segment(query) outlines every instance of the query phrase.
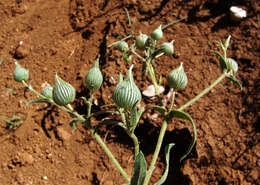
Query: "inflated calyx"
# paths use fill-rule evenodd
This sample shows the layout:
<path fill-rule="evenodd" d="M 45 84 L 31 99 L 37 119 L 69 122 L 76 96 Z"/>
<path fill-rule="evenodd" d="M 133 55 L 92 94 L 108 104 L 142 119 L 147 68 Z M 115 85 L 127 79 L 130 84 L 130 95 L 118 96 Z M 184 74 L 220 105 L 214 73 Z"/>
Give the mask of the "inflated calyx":
<path fill-rule="evenodd" d="M 15 62 L 15 66 L 16 65 L 15 69 L 13 73 L 13 77 L 15 81 L 20 82 L 28 80 L 29 76 L 29 71 L 21 66 L 18 62 Z"/>
<path fill-rule="evenodd" d="M 53 88 L 53 99 L 55 103 L 61 106 L 63 106 L 73 102 L 75 98 L 76 94 L 75 88 L 71 85 L 63 80 L 56 74 L 55 77 L 55 84 Z"/>
<path fill-rule="evenodd" d="M 160 47 L 164 54 L 167 55 L 172 55 L 174 52 L 174 45 L 173 47 L 174 40 L 170 41 L 172 42 L 165 42 L 160 46 L 162 47 Z"/>
<path fill-rule="evenodd" d="M 181 62 L 181 65 L 176 69 L 171 71 L 168 76 L 167 79 L 168 85 L 175 90 L 180 90 L 184 88 L 185 88 L 185 85 L 186 87 L 188 81 L 186 73 L 185 73 Z"/>
<path fill-rule="evenodd" d="M 91 69 L 90 69 L 85 77 L 85 80 L 87 87 L 90 91 L 94 91 L 99 89 L 101 86 L 103 81 L 103 77 L 99 67 L 99 58 L 97 58 L 94 63 Z"/>
<path fill-rule="evenodd" d="M 163 38 L 163 34 L 162 27 L 161 25 L 153 31 L 151 35 L 151 37 L 155 40 L 159 40 Z"/>
<path fill-rule="evenodd" d="M 43 95 L 47 98 L 48 98 L 52 99 L 53 95 L 53 87 L 51 85 L 47 84 L 46 87 L 45 86 L 42 92 L 42 96 Z"/>
<path fill-rule="evenodd" d="M 119 82 L 114 91 L 112 97 L 117 106 L 127 109 L 131 109 L 137 104 L 141 101 L 141 93 L 140 91 L 134 82 L 133 76 L 132 75 L 132 71 L 133 65 L 132 65 L 129 70 L 127 75 L 123 81 Z"/>

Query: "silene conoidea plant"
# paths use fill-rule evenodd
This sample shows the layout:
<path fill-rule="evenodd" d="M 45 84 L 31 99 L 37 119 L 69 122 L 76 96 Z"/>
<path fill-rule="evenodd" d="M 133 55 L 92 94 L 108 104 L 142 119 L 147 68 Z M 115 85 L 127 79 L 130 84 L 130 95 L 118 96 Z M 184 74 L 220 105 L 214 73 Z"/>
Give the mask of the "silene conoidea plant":
<path fill-rule="evenodd" d="M 238 67 L 236 61 L 227 57 L 227 51 L 231 36 L 229 36 L 224 43 L 218 42 L 221 52 L 213 51 L 219 58 L 222 74 L 208 87 L 195 97 L 182 106 L 177 109 L 173 108 L 175 97 L 175 93 L 185 88 L 189 82 L 182 63 L 168 74 L 167 79 L 168 86 L 172 89 L 172 92 L 169 105 L 164 105 L 159 90 L 161 83 L 161 78 L 156 80 L 154 60 L 164 55 L 171 56 L 174 52 L 174 41 L 159 43 L 163 36 L 163 30 L 173 24 L 171 23 L 163 27 L 162 24 L 149 35 L 143 33 L 135 34 L 133 32 L 123 39 L 112 44 L 107 47 L 111 48 L 115 47 L 122 52 L 122 59 L 129 63 L 133 57 L 137 57 L 144 66 L 146 71 L 151 78 L 158 101 L 157 105 L 142 107 L 138 104 L 142 101 L 142 95 L 133 77 L 133 64 L 129 69 L 125 77 L 120 72 L 118 83 L 113 92 L 112 97 L 114 105 L 103 105 L 107 109 L 96 112 L 92 112 L 93 94 L 101 87 L 103 80 L 102 72 L 99 67 L 99 57 L 95 60 L 93 65 L 86 75 L 85 79 L 86 85 L 90 93 L 89 98 L 81 97 L 87 106 L 86 115 L 79 114 L 71 105 L 75 98 L 76 92 L 74 87 L 56 74 L 54 87 L 47 85 L 42 92 L 36 91 L 31 85 L 26 82 L 29 78 L 29 71 L 16 62 L 15 63 L 16 67 L 13 74 L 14 80 L 21 83 L 27 88 L 38 96 L 38 99 L 29 101 L 28 104 L 34 103 L 45 102 L 52 104 L 69 113 L 72 117 L 70 124 L 74 130 L 78 123 L 82 123 L 89 130 L 124 178 L 127 184 L 136 185 L 147 185 L 153 172 L 156 167 L 156 163 L 167 127 L 173 118 L 179 118 L 187 120 L 191 123 L 193 130 L 193 135 L 192 140 L 187 150 L 180 160 L 183 160 L 190 153 L 196 142 L 196 127 L 192 118 L 186 113 L 183 110 L 192 104 L 208 92 L 226 77 L 242 87 L 235 77 Z M 134 155 L 135 160 L 131 176 L 129 176 L 121 166 L 98 134 L 98 128 L 107 123 L 113 123 L 121 126 L 132 140 L 134 145 Z M 151 162 L 148 166 L 143 153 L 139 147 L 139 141 L 135 134 L 135 130 L 145 109 L 154 109 L 162 114 L 163 121 Z M 104 120 L 96 126 L 91 125 L 91 118 L 106 113 L 116 114 L 120 116 L 121 120 Z M 167 178 L 169 166 L 169 157 L 170 151 L 174 143 L 165 146 L 165 154 L 166 164 L 165 171 L 159 181 L 155 185 L 163 184 Z M 127 42 L 130 38 L 135 41 L 130 47 Z"/>

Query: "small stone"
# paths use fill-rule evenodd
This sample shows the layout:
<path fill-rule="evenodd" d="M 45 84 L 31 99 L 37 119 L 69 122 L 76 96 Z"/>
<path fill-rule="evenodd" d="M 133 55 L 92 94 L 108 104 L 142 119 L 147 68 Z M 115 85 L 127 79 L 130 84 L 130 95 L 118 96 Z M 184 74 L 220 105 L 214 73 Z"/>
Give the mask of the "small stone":
<path fill-rule="evenodd" d="M 57 134 L 58 136 L 61 140 L 66 142 L 67 141 L 71 138 L 71 134 L 68 132 L 62 127 L 58 127 L 57 130 Z"/>
<path fill-rule="evenodd" d="M 151 85 L 147 87 L 142 93 L 143 95 L 148 97 L 152 97 L 156 95 L 155 92 L 155 90 L 154 85 Z M 159 92 L 160 94 L 164 92 L 165 89 L 163 88 L 165 87 L 159 86 Z"/>
<path fill-rule="evenodd" d="M 26 152 L 25 152 L 23 153 L 22 153 L 20 157 L 21 157 L 22 163 L 27 164 L 33 164 L 34 160 L 33 156 L 30 154 Z"/>
<path fill-rule="evenodd" d="M 30 49 L 29 47 L 23 44 L 21 45 L 19 44 L 15 51 L 14 57 L 17 59 L 22 59 L 26 57 L 27 56 L 28 56 Z"/>

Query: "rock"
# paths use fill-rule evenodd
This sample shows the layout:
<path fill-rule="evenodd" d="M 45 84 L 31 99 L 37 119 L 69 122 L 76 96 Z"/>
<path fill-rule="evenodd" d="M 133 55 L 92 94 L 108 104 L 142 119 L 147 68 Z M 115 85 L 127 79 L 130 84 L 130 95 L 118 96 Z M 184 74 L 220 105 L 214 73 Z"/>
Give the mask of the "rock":
<path fill-rule="evenodd" d="M 25 152 L 21 154 L 20 157 L 23 164 L 33 164 L 34 160 L 33 156 L 30 154 L 26 152 Z"/>
<path fill-rule="evenodd" d="M 58 127 L 57 130 L 57 134 L 59 138 L 60 139 L 64 142 L 68 141 L 71 137 L 71 134 L 68 132 L 62 127 Z"/>
<path fill-rule="evenodd" d="M 29 47 L 23 44 L 19 44 L 16 48 L 14 55 L 15 58 L 18 59 L 22 59 L 26 57 L 27 56 L 28 56 L 30 49 Z"/>
<path fill-rule="evenodd" d="M 142 93 L 143 95 L 148 97 L 152 97 L 156 95 L 155 92 L 155 90 L 154 85 L 151 85 L 147 87 Z M 159 86 L 159 92 L 160 94 L 164 92 L 165 89 L 163 88 L 165 87 Z"/>

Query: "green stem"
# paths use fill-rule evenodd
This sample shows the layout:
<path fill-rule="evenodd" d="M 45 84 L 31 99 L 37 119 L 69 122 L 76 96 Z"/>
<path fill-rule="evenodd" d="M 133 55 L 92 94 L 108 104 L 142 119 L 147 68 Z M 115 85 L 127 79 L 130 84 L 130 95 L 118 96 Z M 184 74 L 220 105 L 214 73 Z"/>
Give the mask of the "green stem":
<path fill-rule="evenodd" d="M 178 110 L 181 111 L 183 110 L 198 100 L 203 96 L 206 94 L 212 89 L 226 77 L 226 73 L 224 73 L 220 76 L 219 76 L 217 80 L 213 82 L 210 86 L 205 89 L 199 94 L 188 102 L 179 108 Z"/>
<path fill-rule="evenodd" d="M 122 120 L 124 127 L 123 127 L 129 136 L 132 140 L 134 144 L 135 150 L 135 155 L 136 157 L 139 152 L 139 144 L 138 139 L 133 132 L 132 132 L 130 127 L 131 127 L 130 123 L 127 121 L 130 119 L 129 116 L 126 115 L 126 112 L 123 112 L 126 110 L 119 108 L 119 110 Z"/>
<path fill-rule="evenodd" d="M 176 92 L 174 89 L 172 96 L 171 95 L 171 100 L 170 109 L 168 110 L 172 110 L 173 108 L 175 98 Z"/>
<path fill-rule="evenodd" d="M 159 94 L 159 90 L 157 81 L 155 75 L 153 67 L 150 61 L 149 61 L 147 62 L 146 63 L 147 67 L 148 65 L 148 71 L 152 80 L 152 82 L 154 86 L 155 90 L 155 94 L 159 97 L 160 95 Z"/>
<path fill-rule="evenodd" d="M 187 18 L 188 17 L 184 17 L 180 19 L 172 22 L 162 27 L 162 30 L 166 29 L 168 27 L 181 21 Z"/>
<path fill-rule="evenodd" d="M 156 148 L 153 155 L 151 163 L 149 167 L 148 171 L 150 171 L 145 178 L 144 183 L 143 185 L 147 185 L 148 184 L 152 174 L 152 172 L 151 172 L 155 167 L 156 162 L 160 151 L 163 140 L 167 127 L 167 122 L 165 119 L 164 121 L 161 128 L 157 143 Z"/>
<path fill-rule="evenodd" d="M 125 179 L 128 183 L 130 183 L 130 179 L 127 174 L 123 169 L 116 159 L 115 158 L 111 152 L 107 147 L 106 145 L 101 138 L 96 132 L 94 135 L 94 137 L 95 137 L 97 141 L 105 152 L 110 159 L 114 164 L 121 174 Z"/>
<path fill-rule="evenodd" d="M 134 36 L 135 35 L 131 34 L 122 39 L 113 43 L 106 47 L 110 48 L 116 45 L 120 42 L 128 39 Z"/>
<path fill-rule="evenodd" d="M 88 104 L 87 113 L 87 117 L 90 117 L 91 115 L 91 111 L 93 100 L 93 94 L 94 93 L 90 92 L 90 98 L 88 100 Z"/>
<path fill-rule="evenodd" d="M 127 131 L 128 134 L 131 138 L 134 144 L 135 150 L 135 157 L 138 155 L 139 151 L 139 144 L 138 139 L 134 133 L 132 132 L 130 133 Z"/>

